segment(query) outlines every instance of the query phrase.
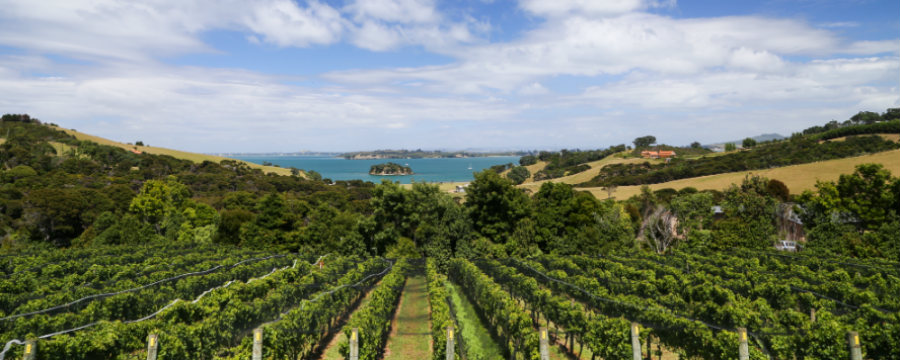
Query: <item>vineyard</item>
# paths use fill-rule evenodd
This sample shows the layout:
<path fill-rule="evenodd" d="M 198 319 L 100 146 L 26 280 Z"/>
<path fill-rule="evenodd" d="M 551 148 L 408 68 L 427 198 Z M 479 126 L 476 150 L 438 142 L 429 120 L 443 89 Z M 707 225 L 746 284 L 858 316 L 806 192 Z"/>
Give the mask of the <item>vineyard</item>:
<path fill-rule="evenodd" d="M 0 340 L 4 344 L 0 359 L 324 359 L 329 350 L 343 358 L 371 360 L 389 358 L 404 345 L 435 359 L 484 359 L 488 342 L 508 359 L 852 359 L 855 347 L 865 359 L 900 359 L 900 265 L 888 261 L 814 257 L 737 249 L 727 253 L 657 255 L 643 252 L 617 252 L 596 257 L 541 255 L 525 258 L 469 259 L 456 258 L 441 264 L 434 260 L 341 257 L 336 255 L 268 253 L 234 247 L 173 245 L 168 247 L 103 247 L 25 252 L 0 257 Z M 414 277 L 426 285 L 422 309 L 407 298 L 404 321 L 427 322 L 428 332 L 410 337 L 413 343 L 398 341 L 399 305 L 415 286 L 408 286 Z"/>

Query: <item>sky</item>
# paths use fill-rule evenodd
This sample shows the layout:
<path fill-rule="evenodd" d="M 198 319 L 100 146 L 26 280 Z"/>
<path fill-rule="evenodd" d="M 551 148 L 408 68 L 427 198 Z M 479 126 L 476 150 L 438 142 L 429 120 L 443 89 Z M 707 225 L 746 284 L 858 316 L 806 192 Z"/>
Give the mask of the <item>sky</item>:
<path fill-rule="evenodd" d="M 207 153 L 242 152 L 347 151 L 383 149 L 596 149 L 629 142 L 647 134 L 666 144 L 712 143 L 768 133 L 788 134 L 832 120 L 844 120 L 861 110 L 881 112 L 900 103 L 900 1 L 892 0 L 679 0 L 165 0 L 0 0 L 0 113 L 27 113 L 46 122 L 115 140 Z"/>

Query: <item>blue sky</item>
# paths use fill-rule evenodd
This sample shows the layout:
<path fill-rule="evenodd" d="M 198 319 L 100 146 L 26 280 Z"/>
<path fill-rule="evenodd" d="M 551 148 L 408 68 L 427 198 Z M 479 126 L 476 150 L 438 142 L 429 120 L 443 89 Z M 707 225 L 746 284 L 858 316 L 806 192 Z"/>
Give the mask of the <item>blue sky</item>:
<path fill-rule="evenodd" d="M 651 134 L 666 144 L 708 143 L 773 132 L 785 134 L 834 119 L 843 120 L 860 110 L 881 111 L 900 104 L 900 2 L 856 0 L 681 1 L 667 0 L 456 0 L 298 0 L 159 0 L 144 2 L 117 0 L 0 0 L 0 112 L 27 113 L 46 121 L 124 142 L 142 141 L 154 145 L 207 153 L 236 152 L 346 151 L 391 148 L 486 149 L 601 148 Z"/>

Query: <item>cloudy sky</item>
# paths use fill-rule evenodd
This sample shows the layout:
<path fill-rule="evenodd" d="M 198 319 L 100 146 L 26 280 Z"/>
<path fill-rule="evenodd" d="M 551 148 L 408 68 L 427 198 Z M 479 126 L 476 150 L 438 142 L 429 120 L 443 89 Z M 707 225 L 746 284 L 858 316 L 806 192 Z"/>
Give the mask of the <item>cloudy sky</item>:
<path fill-rule="evenodd" d="M 652 133 L 663 143 L 713 142 L 772 132 L 786 134 L 834 119 L 843 120 L 860 110 L 880 111 L 900 105 L 900 1 L 892 0 L 678 0 L 242 0 L 0 0 L 0 112 L 27 113 L 48 122 L 125 142 L 141 140 L 148 144 L 200 152 L 337 151 L 388 148 L 458 149 L 473 148 L 602 148 Z"/>

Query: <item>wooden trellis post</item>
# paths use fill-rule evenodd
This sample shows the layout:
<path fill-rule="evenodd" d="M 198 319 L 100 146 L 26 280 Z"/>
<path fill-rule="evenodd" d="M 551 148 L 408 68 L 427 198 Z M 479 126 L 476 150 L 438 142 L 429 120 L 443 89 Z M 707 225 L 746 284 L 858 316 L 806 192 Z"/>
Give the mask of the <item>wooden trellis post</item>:
<path fill-rule="evenodd" d="M 359 350 L 358 345 L 359 339 L 358 328 L 353 328 L 351 333 L 350 342 L 350 360 L 359 360 Z"/>
<path fill-rule="evenodd" d="M 850 331 L 848 334 L 848 342 L 850 349 L 851 360 L 862 360 L 861 347 L 858 333 L 854 331 Z"/>
<path fill-rule="evenodd" d="M 748 343 L 747 332 L 746 328 L 737 328 L 739 339 L 739 360 L 749 360 L 749 348 Z"/>
<path fill-rule="evenodd" d="M 262 327 L 254 328 L 253 335 L 252 360 L 262 360 L 263 344 L 263 331 Z"/>
<path fill-rule="evenodd" d="M 147 360 L 156 360 L 158 351 L 158 334 L 150 334 L 148 337 L 148 351 Z"/>
<path fill-rule="evenodd" d="M 36 340 L 27 340 L 25 343 L 25 348 L 24 353 L 23 360 L 36 360 Z"/>
<path fill-rule="evenodd" d="M 451 324 L 447 329 L 447 341 L 445 350 L 446 354 L 446 360 L 454 360 L 455 356 L 454 335 L 454 329 Z"/>
<path fill-rule="evenodd" d="M 548 332 L 546 327 L 540 327 L 539 332 L 540 356 L 541 360 L 549 360 L 549 345 Z"/>
<path fill-rule="evenodd" d="M 633 352 L 633 360 L 642 360 L 641 347 L 639 336 L 639 331 L 638 324 L 633 322 L 631 325 L 631 336 Z"/>

